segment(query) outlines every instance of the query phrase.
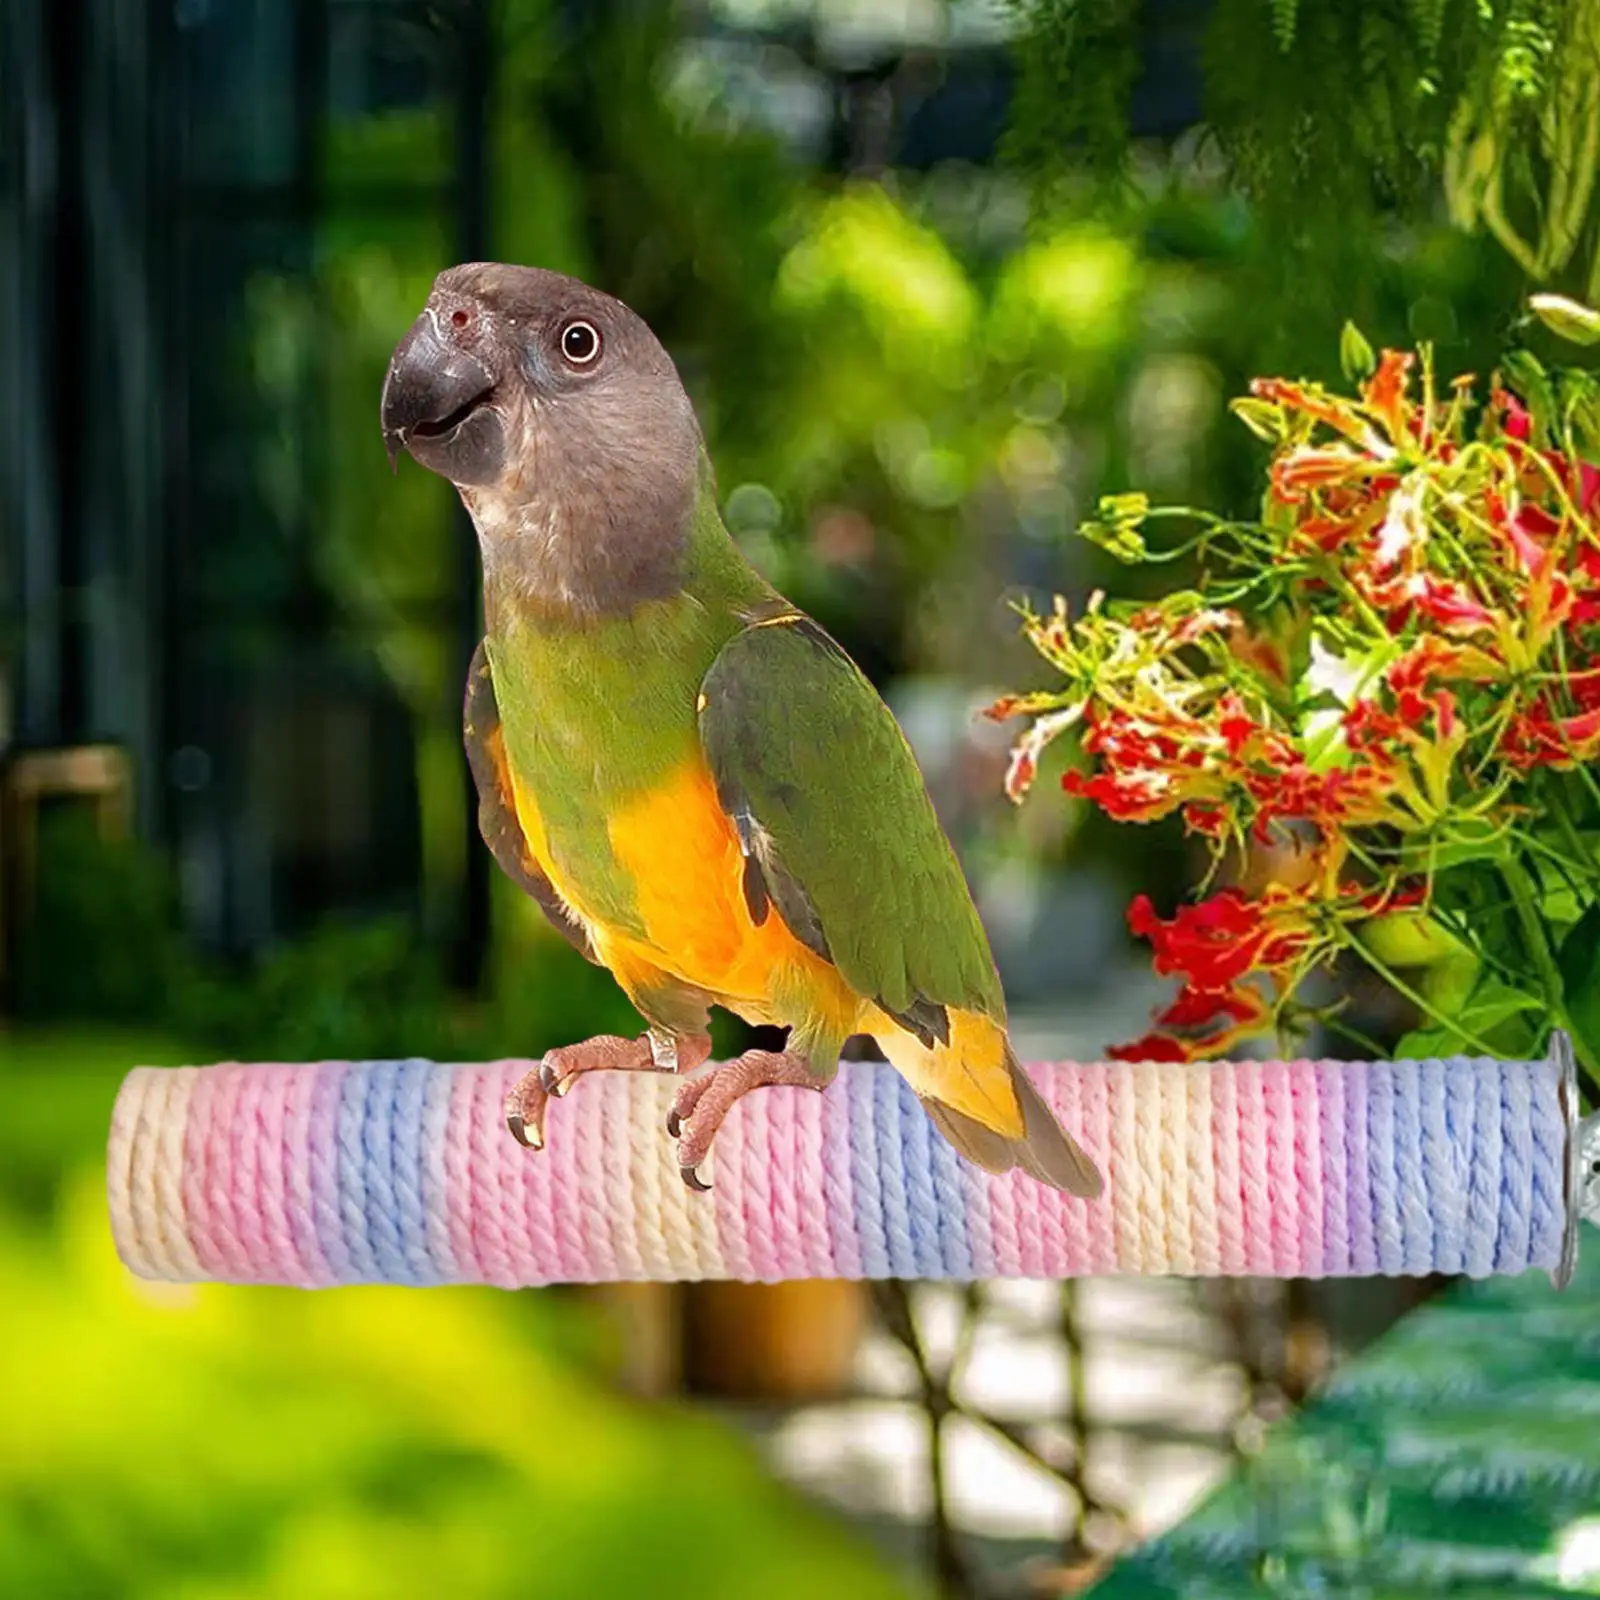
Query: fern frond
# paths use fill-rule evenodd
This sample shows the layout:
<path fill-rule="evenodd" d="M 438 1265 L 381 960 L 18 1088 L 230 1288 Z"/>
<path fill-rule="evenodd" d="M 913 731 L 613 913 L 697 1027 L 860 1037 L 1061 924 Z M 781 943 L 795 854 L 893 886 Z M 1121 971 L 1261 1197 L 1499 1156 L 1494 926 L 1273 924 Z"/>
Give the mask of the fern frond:
<path fill-rule="evenodd" d="M 1292 50 L 1296 37 L 1299 8 L 1299 0 L 1269 0 L 1272 16 L 1273 33 L 1280 51 L 1286 55 Z"/>
<path fill-rule="evenodd" d="M 1407 6 L 1416 38 L 1425 59 L 1431 62 L 1437 54 L 1444 28 L 1445 15 L 1450 0 L 1407 0 Z"/>

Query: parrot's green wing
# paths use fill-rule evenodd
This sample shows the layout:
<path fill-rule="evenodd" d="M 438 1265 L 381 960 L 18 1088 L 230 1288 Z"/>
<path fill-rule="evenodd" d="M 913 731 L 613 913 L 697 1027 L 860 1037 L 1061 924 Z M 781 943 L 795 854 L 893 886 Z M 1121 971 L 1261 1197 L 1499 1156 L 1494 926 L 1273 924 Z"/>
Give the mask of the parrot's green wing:
<path fill-rule="evenodd" d="M 725 645 L 704 680 L 698 720 L 702 742 L 723 807 L 735 822 L 746 857 L 745 899 L 758 921 L 774 906 L 794 934 L 833 962 L 856 993 L 874 1001 L 926 1044 L 949 1041 L 948 1008 L 980 1011 L 1003 1021 L 1004 1001 L 990 951 L 959 864 L 938 822 L 913 754 L 892 715 L 859 669 L 818 624 L 796 613 L 752 624 Z"/>
<path fill-rule="evenodd" d="M 530 850 L 517 815 L 493 679 L 484 643 L 480 641 L 470 664 L 463 713 L 464 743 L 479 797 L 479 827 L 483 838 L 504 873 L 536 901 L 555 928 L 592 962 L 600 963 L 585 928 L 572 914 Z"/>

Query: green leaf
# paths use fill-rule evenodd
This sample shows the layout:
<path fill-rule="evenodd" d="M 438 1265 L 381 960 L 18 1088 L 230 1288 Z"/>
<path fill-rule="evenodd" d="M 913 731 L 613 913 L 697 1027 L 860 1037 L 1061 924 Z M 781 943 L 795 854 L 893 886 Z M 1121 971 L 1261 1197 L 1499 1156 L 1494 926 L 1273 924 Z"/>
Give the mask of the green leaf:
<path fill-rule="evenodd" d="M 1454 1020 L 1464 1032 L 1493 1045 L 1511 1055 L 1531 1048 L 1542 1022 L 1544 1003 L 1539 996 L 1515 988 L 1495 976 L 1484 974 Z M 1396 1059 L 1435 1059 L 1463 1055 L 1471 1050 L 1460 1033 L 1444 1025 L 1431 1023 L 1404 1036 L 1395 1049 Z"/>
<path fill-rule="evenodd" d="M 1543 293 L 1530 296 L 1528 304 L 1538 318 L 1556 335 L 1573 343 L 1587 346 L 1600 343 L 1600 311 L 1561 295 Z"/>
<path fill-rule="evenodd" d="M 1482 974 L 1483 962 L 1477 952 L 1463 948 L 1460 953 L 1449 955 L 1429 966 L 1422 972 L 1419 982 L 1422 994 L 1437 1011 L 1447 1016 L 1457 1014 L 1468 1001 Z"/>
<path fill-rule="evenodd" d="M 1344 727 L 1344 713 L 1340 708 L 1324 706 L 1303 711 L 1297 720 L 1297 729 L 1302 745 L 1308 770 L 1319 773 L 1349 766 L 1353 758 L 1345 738 Z"/>
<path fill-rule="evenodd" d="M 1149 496 L 1142 492 L 1134 491 L 1102 496 L 1099 503 L 1099 510 L 1103 516 L 1120 523 L 1131 523 L 1135 525 L 1142 523 L 1149 510 Z"/>
<path fill-rule="evenodd" d="M 1270 444 L 1278 444 L 1285 435 L 1285 419 L 1283 411 L 1279 405 L 1258 399 L 1241 397 L 1230 401 L 1230 408 L 1257 437 Z"/>
<path fill-rule="evenodd" d="M 1359 383 L 1369 377 L 1376 368 L 1376 358 L 1371 345 L 1352 321 L 1347 320 L 1344 324 L 1340 339 L 1340 359 L 1343 372 L 1350 383 Z"/>
<path fill-rule="evenodd" d="M 1081 536 L 1100 547 L 1125 564 L 1137 564 L 1146 559 L 1148 551 L 1140 529 L 1149 508 L 1148 495 L 1136 492 L 1105 496 L 1099 502 L 1100 517 L 1083 522 L 1079 530 Z"/>
<path fill-rule="evenodd" d="M 1371 919 L 1360 925 L 1355 934 L 1358 941 L 1388 967 L 1427 967 L 1448 959 L 1470 953 L 1456 936 L 1421 912 L 1395 912 Z"/>
<path fill-rule="evenodd" d="M 1564 1008 L 1574 1030 L 1592 1055 L 1600 1051 L 1600 905 L 1591 905 L 1566 934 L 1557 953 L 1557 964 L 1562 977 Z"/>
<path fill-rule="evenodd" d="M 1570 370 L 1564 376 L 1562 388 L 1562 402 L 1581 451 L 1591 463 L 1600 447 L 1600 386 L 1592 374 Z"/>
<path fill-rule="evenodd" d="M 1543 885 L 1537 903 L 1537 910 L 1548 927 L 1566 928 L 1578 921 L 1583 913 L 1584 904 L 1577 890 L 1563 880 L 1555 877 L 1553 881 L 1547 879 Z"/>
<path fill-rule="evenodd" d="M 1090 519 L 1080 526 L 1079 533 L 1086 540 L 1102 549 L 1124 564 L 1136 565 L 1146 560 L 1147 550 L 1144 541 L 1137 529 Z"/>

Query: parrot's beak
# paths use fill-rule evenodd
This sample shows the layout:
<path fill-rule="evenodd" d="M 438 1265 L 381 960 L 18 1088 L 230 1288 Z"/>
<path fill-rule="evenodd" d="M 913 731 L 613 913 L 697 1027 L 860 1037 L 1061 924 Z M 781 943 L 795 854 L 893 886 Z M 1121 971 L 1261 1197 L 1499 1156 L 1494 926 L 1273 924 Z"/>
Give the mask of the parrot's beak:
<path fill-rule="evenodd" d="M 387 371 L 381 398 L 381 418 L 386 448 L 393 468 L 403 448 L 417 455 L 420 444 L 430 458 L 440 453 L 426 448 L 424 440 L 447 445 L 492 391 L 496 378 L 483 361 L 441 332 L 438 315 L 431 307 L 425 310 L 396 348 Z M 419 457 L 423 465 L 439 470 L 438 460 Z"/>

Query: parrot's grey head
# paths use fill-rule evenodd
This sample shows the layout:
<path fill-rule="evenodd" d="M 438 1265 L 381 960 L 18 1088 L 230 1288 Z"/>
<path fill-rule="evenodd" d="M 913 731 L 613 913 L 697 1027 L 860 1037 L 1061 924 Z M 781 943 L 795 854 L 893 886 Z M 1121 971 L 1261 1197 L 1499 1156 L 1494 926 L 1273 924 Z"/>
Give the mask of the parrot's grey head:
<path fill-rule="evenodd" d="M 672 361 L 644 321 L 621 302 L 577 280 L 546 270 L 476 262 L 440 273 L 421 315 L 394 351 L 381 395 L 382 425 L 391 460 L 402 451 L 456 485 L 474 520 L 490 582 L 513 587 L 535 601 L 588 614 L 621 610 L 676 590 L 704 452 L 694 413 Z"/>

